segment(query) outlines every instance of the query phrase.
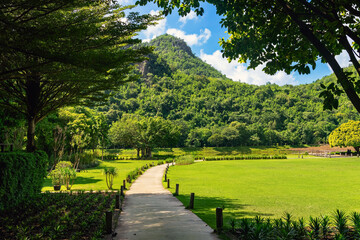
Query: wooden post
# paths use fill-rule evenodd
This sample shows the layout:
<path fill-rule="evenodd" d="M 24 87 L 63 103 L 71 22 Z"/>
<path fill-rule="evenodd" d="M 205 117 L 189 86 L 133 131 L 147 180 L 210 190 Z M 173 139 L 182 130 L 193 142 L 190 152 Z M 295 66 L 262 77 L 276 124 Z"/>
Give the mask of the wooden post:
<path fill-rule="evenodd" d="M 221 208 L 216 208 L 216 221 L 217 233 L 221 233 L 223 226 L 223 209 Z"/>
<path fill-rule="evenodd" d="M 124 186 L 122 184 L 120 191 L 120 195 L 123 196 L 124 196 Z"/>
<path fill-rule="evenodd" d="M 133 182 L 132 181 L 130 175 L 128 175 L 129 183 Z"/>
<path fill-rule="evenodd" d="M 164 180 L 166 183 L 167 179 L 167 174 L 165 174 L 165 178 Z"/>
<path fill-rule="evenodd" d="M 194 198 L 195 194 L 193 193 L 191 193 L 190 198 L 189 209 L 194 209 Z"/>
<path fill-rule="evenodd" d="M 167 179 L 167 188 L 170 188 L 170 179 Z"/>
<path fill-rule="evenodd" d="M 120 209 L 120 194 L 116 194 L 115 199 L 116 199 L 115 208 L 116 209 Z"/>
<path fill-rule="evenodd" d="M 105 228 L 106 234 L 111 234 L 112 232 L 112 213 L 111 211 L 107 211 L 106 214 L 106 230 Z"/>
<path fill-rule="evenodd" d="M 126 191 L 126 180 L 123 180 L 123 187 Z"/>
<path fill-rule="evenodd" d="M 176 184 L 176 190 L 174 196 L 178 196 L 179 194 L 179 184 Z"/>

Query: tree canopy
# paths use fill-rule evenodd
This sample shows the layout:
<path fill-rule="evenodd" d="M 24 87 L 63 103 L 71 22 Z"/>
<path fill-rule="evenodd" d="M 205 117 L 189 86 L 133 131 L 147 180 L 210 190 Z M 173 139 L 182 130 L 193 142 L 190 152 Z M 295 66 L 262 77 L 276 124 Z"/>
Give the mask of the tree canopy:
<path fill-rule="evenodd" d="M 360 121 L 351 121 L 342 124 L 332 132 L 329 136 L 329 143 L 331 147 L 335 146 L 346 147 L 350 146 L 354 147 L 358 154 L 360 151 Z"/>
<path fill-rule="evenodd" d="M 171 121 L 163 119 L 162 117 L 151 117 L 143 118 L 132 115 L 126 115 L 112 125 L 109 131 L 109 137 L 113 143 L 125 147 L 131 147 L 136 148 L 138 157 L 140 157 L 140 150 L 142 158 L 152 157 L 152 149 L 155 147 L 175 147 L 177 146 L 180 133 L 180 128 Z"/>
<path fill-rule="evenodd" d="M 133 80 L 132 71 L 134 63 L 141 62 L 152 49 L 147 47 L 134 48 L 130 46 L 140 41 L 133 38 L 137 32 L 144 29 L 159 17 L 148 15 L 140 15 L 136 13 L 130 13 L 126 17 L 124 11 L 132 7 L 122 7 L 110 0 L 94 1 L 77 0 L 67 1 L 31 1 L 23 0 L 11 1 L 7 0 L 1 4 L 0 25 L 1 32 L 0 41 L 0 104 L 23 114 L 28 124 L 27 141 L 27 150 L 32 152 L 35 148 L 35 125 L 50 113 L 64 106 L 85 103 L 85 100 L 94 101 L 104 100 L 108 95 L 105 90 L 114 89 L 124 82 Z"/>
<path fill-rule="evenodd" d="M 301 74 L 310 74 L 310 68 L 315 69 L 317 59 L 328 63 L 337 77 L 337 82 L 324 87 L 321 95 L 324 99 L 324 108 L 330 109 L 338 107 L 338 96 L 344 91 L 359 113 L 360 112 L 359 83 L 360 65 L 358 61 L 360 46 L 360 38 L 358 33 L 360 29 L 360 5 L 358 1 L 346 0 L 269 0 L 230 0 L 226 1 L 206 0 L 215 6 L 218 14 L 222 16 L 221 25 L 226 28 L 231 37 L 221 39 L 220 44 L 223 49 L 223 56 L 231 60 L 238 60 L 244 63 L 249 61 L 249 68 L 254 68 L 260 65 L 265 65 L 264 69 L 266 73 L 273 74 L 277 71 L 282 70 L 288 73 L 295 70 Z M 168 1 L 154 0 L 138 0 L 137 4 L 144 5 L 149 2 L 153 2 L 163 9 L 165 14 L 171 13 L 173 9 L 178 8 L 179 15 L 183 16 L 193 10 L 200 15 L 205 11 L 199 4 L 205 0 L 172 0 Z M 342 70 L 335 56 L 345 51 L 356 70 L 355 76 Z"/>

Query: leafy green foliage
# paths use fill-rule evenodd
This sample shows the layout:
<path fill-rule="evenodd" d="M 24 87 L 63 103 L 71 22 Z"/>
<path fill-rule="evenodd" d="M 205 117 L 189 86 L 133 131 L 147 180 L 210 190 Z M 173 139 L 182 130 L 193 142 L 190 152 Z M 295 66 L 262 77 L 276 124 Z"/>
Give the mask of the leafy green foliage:
<path fill-rule="evenodd" d="M 333 74 L 311 84 L 292 86 L 288 85 L 280 86 L 273 84 L 258 86 L 235 82 L 221 77 L 214 69 L 208 71 L 206 76 L 196 68 L 185 69 L 181 63 L 201 60 L 187 53 L 185 42 L 169 35 L 160 37 L 161 43 L 156 39 L 149 43 L 154 44 L 157 57 L 161 59 L 162 65 L 173 66 L 171 73 L 163 72 L 150 62 L 141 80 L 121 86 L 110 99 L 107 105 L 99 106 L 97 110 L 103 112 L 108 116 L 109 124 L 118 120 L 122 115 L 133 114 L 138 116 L 151 117 L 159 116 L 171 121 L 181 128 L 179 140 L 179 146 L 191 146 L 195 147 L 214 146 L 246 146 L 286 144 L 296 145 L 326 143 L 328 135 L 339 125 L 351 119 L 360 120 L 359 115 L 343 95 L 336 98 L 339 103 L 338 110 L 323 110 L 323 103 L 319 96 L 324 90 L 321 86 L 329 85 L 335 88 L 336 78 Z M 178 50 L 186 53 L 186 58 L 182 59 L 177 57 Z M 354 67 L 346 68 L 346 72 L 355 72 Z M 132 143 L 129 139 L 123 143 Z M 119 135 L 123 130 L 119 129 Z M 125 123 L 130 126 L 130 122 Z"/>
<path fill-rule="evenodd" d="M 104 169 L 104 173 L 106 176 L 106 182 L 108 189 L 112 189 L 114 177 L 117 175 L 117 171 L 116 168 L 112 167 L 105 167 Z"/>
<path fill-rule="evenodd" d="M 263 69 L 267 74 L 274 74 L 281 69 L 287 73 L 296 71 L 300 74 L 310 74 L 310 68 L 315 69 L 317 60 L 328 63 L 337 77 L 337 81 L 359 113 L 360 111 L 360 102 L 358 82 L 348 75 L 341 67 L 335 56 L 343 52 L 347 54 L 351 62 L 355 66 L 357 79 L 360 74 L 360 64 L 356 56 L 360 46 L 360 39 L 357 33 L 360 28 L 359 22 L 360 6 L 358 2 L 350 1 L 336 1 L 330 3 L 326 0 L 309 1 L 303 0 L 296 1 L 274 0 L 262 0 L 258 1 L 244 0 L 217 1 L 211 0 L 204 1 L 194 0 L 172 0 L 168 1 L 156 0 L 138 0 L 137 4 L 144 5 L 152 1 L 165 10 L 163 14 L 170 14 L 175 7 L 181 16 L 187 15 L 193 9 L 199 15 L 203 14 L 204 10 L 201 6 L 202 1 L 215 5 L 218 14 L 222 17 L 220 24 L 226 28 L 230 37 L 221 39 L 220 44 L 223 49 L 223 56 L 231 60 L 237 60 L 243 63 L 249 62 L 249 68 L 255 68 L 261 65 L 266 65 Z M 335 93 L 328 91 L 324 96 L 326 101 L 330 99 L 330 103 L 325 102 L 327 108 L 337 107 L 337 100 L 329 96 Z"/>
<path fill-rule="evenodd" d="M 50 113 L 64 106 L 104 100 L 108 95 L 105 90 L 114 89 L 119 85 L 134 79 L 132 72 L 133 64 L 144 60 L 144 55 L 150 53 L 151 49 L 146 47 L 132 48 L 130 46 L 141 41 L 132 38 L 136 32 L 143 30 L 157 18 L 157 16 L 145 15 L 141 16 L 135 13 L 129 13 L 126 17 L 124 12 L 132 7 L 121 7 L 112 1 L 89 1 L 79 0 L 62 3 L 51 1 L 41 2 L 21 0 L 17 1 L 5 1 L 2 6 L 0 17 L 1 26 L 0 48 L 1 52 L 0 87 L 0 104 L 21 113 L 28 122 L 27 151 L 35 151 L 35 125 Z"/>
<path fill-rule="evenodd" d="M 100 193 L 87 193 L 79 192 L 76 194 L 60 193 L 56 194 L 50 193 L 46 193 L 38 194 L 24 203 L 15 208 L 10 209 L 6 211 L 2 211 L 0 215 L 0 226 L 1 238 L 6 240 L 19 239 L 82 239 L 90 240 L 103 239 L 105 232 L 105 212 L 115 210 L 115 193 L 110 193 L 106 194 Z"/>
<path fill-rule="evenodd" d="M 329 142 L 330 146 L 338 146 L 342 147 L 353 146 L 359 154 L 360 146 L 360 121 L 354 121 L 350 120 L 349 122 L 341 124 L 340 126 L 330 133 L 329 138 Z"/>
<path fill-rule="evenodd" d="M 15 206 L 23 202 L 29 198 L 40 192 L 46 175 L 47 159 L 47 155 L 41 151 L 37 151 L 33 153 L 16 152 L 0 153 L 0 196 L 1 200 L 0 205 L 0 210 L 6 209 L 12 206 Z"/>
<path fill-rule="evenodd" d="M 142 118 L 134 116 L 123 116 L 123 118 L 113 124 L 109 131 L 109 136 L 113 144 L 119 145 L 125 147 L 133 147 L 137 149 L 137 153 L 138 157 L 141 149 L 142 156 L 140 157 L 146 158 L 153 157 L 151 152 L 154 147 L 172 147 L 176 146 L 179 138 L 180 132 L 179 127 L 169 120 L 166 120 L 161 117 L 152 117 Z"/>

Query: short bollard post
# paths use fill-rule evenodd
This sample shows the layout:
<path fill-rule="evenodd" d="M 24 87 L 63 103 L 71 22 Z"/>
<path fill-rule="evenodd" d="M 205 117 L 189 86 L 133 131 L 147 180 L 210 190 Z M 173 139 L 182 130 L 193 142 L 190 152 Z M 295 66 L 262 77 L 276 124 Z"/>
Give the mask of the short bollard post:
<path fill-rule="evenodd" d="M 126 180 L 123 180 L 123 188 L 126 189 Z"/>
<path fill-rule="evenodd" d="M 128 175 L 129 184 L 130 183 L 132 182 L 130 175 Z"/>
<path fill-rule="evenodd" d="M 165 178 L 164 180 L 166 183 L 167 179 L 167 174 L 165 174 L 164 178 Z"/>
<path fill-rule="evenodd" d="M 216 222 L 217 232 L 220 233 L 221 233 L 223 226 L 223 209 L 221 208 L 216 208 Z"/>
<path fill-rule="evenodd" d="M 115 203 L 115 207 L 116 209 L 120 209 L 120 194 L 116 194 L 116 199 L 115 197 L 116 202 Z"/>
<path fill-rule="evenodd" d="M 107 211 L 106 214 L 106 230 L 105 228 L 106 234 L 111 234 L 112 232 L 112 213 L 111 211 Z"/>
<path fill-rule="evenodd" d="M 192 193 L 191 192 L 190 198 L 189 209 L 194 209 L 194 195 L 196 194 Z"/>
<path fill-rule="evenodd" d="M 176 184 L 176 190 L 174 195 L 177 196 L 179 195 L 179 184 Z"/>
<path fill-rule="evenodd" d="M 120 191 L 120 195 L 123 196 L 124 196 L 124 186 L 122 184 Z"/>
<path fill-rule="evenodd" d="M 170 188 L 170 179 L 167 179 L 167 188 Z"/>

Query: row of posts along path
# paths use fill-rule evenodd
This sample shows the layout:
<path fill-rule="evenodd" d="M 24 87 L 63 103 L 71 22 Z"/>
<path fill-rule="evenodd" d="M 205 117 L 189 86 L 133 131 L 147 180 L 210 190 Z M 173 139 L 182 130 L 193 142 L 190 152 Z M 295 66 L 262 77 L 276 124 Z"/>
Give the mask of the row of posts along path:
<path fill-rule="evenodd" d="M 162 186 L 162 178 L 166 168 L 166 163 L 149 169 L 133 183 L 129 191 L 127 191 L 121 214 L 115 232 L 118 234 L 112 239 L 121 240 L 143 239 L 150 240 L 164 240 L 168 239 L 173 240 L 215 240 L 219 239 L 210 227 L 204 222 L 189 210 L 185 209 L 183 204 Z M 195 208 L 196 206 L 196 198 L 195 200 Z"/>

